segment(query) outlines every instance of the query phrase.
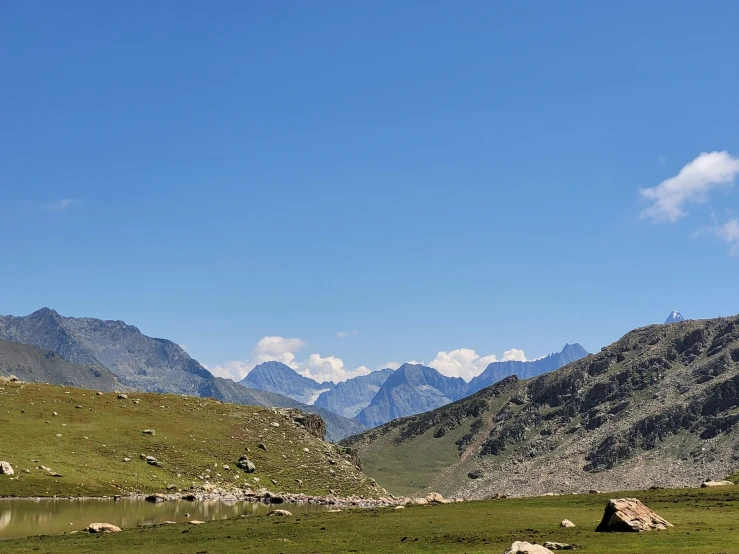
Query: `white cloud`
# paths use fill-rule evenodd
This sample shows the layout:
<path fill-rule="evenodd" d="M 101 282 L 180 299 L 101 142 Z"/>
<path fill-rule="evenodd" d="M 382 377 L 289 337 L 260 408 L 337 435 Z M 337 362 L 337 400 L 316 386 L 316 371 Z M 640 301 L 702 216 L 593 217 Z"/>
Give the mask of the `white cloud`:
<path fill-rule="evenodd" d="M 189 349 L 189 345 L 184 343 L 182 344 L 177 345 L 184 350 L 186 353 Z"/>
<path fill-rule="evenodd" d="M 340 338 L 345 338 L 351 335 L 352 336 L 356 336 L 360 335 L 358 331 L 355 330 L 350 332 L 348 331 L 341 331 L 337 332 L 337 337 Z"/>
<path fill-rule="evenodd" d="M 694 233 L 694 237 L 706 234 L 713 234 L 725 242 L 729 245 L 729 255 L 739 255 L 739 219 L 735 218 L 730 220 L 723 224 L 716 223 L 715 225 L 701 229 Z"/>
<path fill-rule="evenodd" d="M 369 374 L 371 370 L 364 366 L 351 369 L 345 367 L 343 360 L 334 356 L 322 357 L 316 353 L 301 361 L 296 360 L 296 352 L 305 346 L 307 342 L 297 338 L 286 338 L 278 336 L 268 336 L 261 339 L 253 350 L 251 359 L 244 361 L 229 361 L 223 364 L 207 368 L 216 375 L 240 381 L 257 365 L 267 361 L 277 361 L 289 366 L 300 374 L 320 382 L 327 381 L 340 382 L 356 376 Z"/>
<path fill-rule="evenodd" d="M 339 382 L 345 381 L 350 378 L 368 374 L 372 371 L 364 365 L 354 369 L 349 369 L 344 366 L 344 362 L 340 358 L 333 356 L 322 357 L 318 354 L 311 354 L 307 360 L 300 364 L 299 373 L 320 382 L 328 381 Z"/>
<path fill-rule="evenodd" d="M 449 352 L 443 351 L 438 352 L 435 359 L 428 365 L 445 375 L 455 377 L 461 377 L 468 381 L 473 377 L 479 374 L 486 368 L 488 364 L 498 360 L 495 355 L 480 357 L 473 349 L 461 348 Z"/>
<path fill-rule="evenodd" d="M 59 200 L 40 206 L 42 210 L 54 213 L 61 213 L 67 211 L 72 205 L 77 203 L 78 200 L 71 198 L 67 198 Z"/>
<path fill-rule="evenodd" d="M 739 158 L 733 157 L 725 151 L 720 152 L 716 151 L 702 153 L 692 161 L 685 165 L 676 176 L 670 178 L 651 188 L 641 189 L 640 193 L 643 198 L 655 202 L 642 212 L 642 217 L 650 219 L 655 222 L 674 222 L 688 214 L 685 209 L 687 204 L 707 202 L 707 194 L 710 190 L 724 186 L 731 186 L 739 171 Z"/>
<path fill-rule="evenodd" d="M 285 338 L 278 336 L 268 336 L 261 339 L 253 350 L 251 359 L 244 361 L 229 361 L 222 365 L 206 366 L 213 374 L 238 381 L 242 380 L 256 365 L 268 361 L 279 361 L 297 370 L 299 366 L 295 361 L 294 351 L 298 350 L 306 345 L 304 340 L 296 338 Z"/>
<path fill-rule="evenodd" d="M 509 350 L 505 351 L 501 360 L 502 361 L 519 361 L 523 362 L 527 361 L 526 357 L 523 350 L 514 348 Z"/>
<path fill-rule="evenodd" d="M 397 369 L 402 365 L 399 363 L 394 361 L 390 361 L 383 364 L 381 365 L 376 368 L 378 370 L 388 368 L 393 370 Z"/>

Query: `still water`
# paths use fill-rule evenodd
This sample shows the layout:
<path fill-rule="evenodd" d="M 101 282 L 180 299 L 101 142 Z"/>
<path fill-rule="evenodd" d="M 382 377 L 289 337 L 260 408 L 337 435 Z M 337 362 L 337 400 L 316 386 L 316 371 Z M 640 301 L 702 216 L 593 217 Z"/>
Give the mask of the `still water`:
<path fill-rule="evenodd" d="M 142 499 L 123 499 L 117 501 L 110 499 L 99 499 L 77 500 L 73 499 L 5 500 L 0 499 L 0 539 L 18 538 L 32 535 L 61 533 L 85 529 L 90 523 L 97 522 L 111 523 L 124 529 L 142 525 L 160 524 L 166 521 L 184 522 L 190 520 L 206 521 L 233 518 L 243 515 L 252 516 L 265 515 L 274 508 L 290 510 L 293 514 L 326 511 L 331 506 L 285 503 L 274 506 L 250 502 L 226 502 L 218 500 L 188 502 L 180 499 L 153 504 Z"/>

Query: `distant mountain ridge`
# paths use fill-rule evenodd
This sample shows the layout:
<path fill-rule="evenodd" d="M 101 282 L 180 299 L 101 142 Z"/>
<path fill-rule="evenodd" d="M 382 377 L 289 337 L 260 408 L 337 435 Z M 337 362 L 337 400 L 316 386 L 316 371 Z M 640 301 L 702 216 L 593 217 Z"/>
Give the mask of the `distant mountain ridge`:
<path fill-rule="evenodd" d="M 107 321 L 91 318 L 77 318 L 65 317 L 48 308 L 43 308 L 27 316 L 0 316 L 0 339 L 36 346 L 77 364 L 86 364 L 111 371 L 126 386 L 149 392 L 185 394 L 204 397 L 209 396 L 220 400 L 242 404 L 264 406 L 295 407 L 307 412 L 319 413 L 326 422 L 328 438 L 334 441 L 365 428 L 360 423 L 325 410 L 309 406 L 275 393 L 247 388 L 227 379 L 217 378 L 175 343 L 165 339 L 152 338 L 142 334 L 139 329 L 120 321 Z"/>
<path fill-rule="evenodd" d="M 366 408 L 389 377 L 395 370 L 386 368 L 372 372 L 366 375 L 355 377 L 339 383 L 327 391 L 320 394 L 316 400 L 315 405 L 332 411 L 345 417 L 355 418 L 362 409 Z"/>
<path fill-rule="evenodd" d="M 396 418 L 407 416 L 430 410 L 449 403 L 464 396 L 467 384 L 462 378 L 444 376 L 435 369 L 418 364 L 412 364 L 406 363 L 388 377 L 368 406 L 360 411 L 356 418 L 360 422 L 371 428 Z"/>
<path fill-rule="evenodd" d="M 98 365 L 88 364 L 77 364 L 64 359 L 53 351 L 45 350 L 31 345 L 8 341 L 0 340 L 0 376 L 14 376 L 25 382 L 35 382 L 92 389 L 103 391 L 125 391 L 130 389 L 122 384 L 114 374 L 105 368 Z"/>
<path fill-rule="evenodd" d="M 490 386 L 512 375 L 516 375 L 520 379 L 528 379 L 557 369 L 585 357 L 590 354 L 578 343 L 565 345 L 561 352 L 551 354 L 540 359 L 528 361 L 504 361 L 490 363 L 482 373 L 471 380 L 466 391 L 466 395 L 471 395 L 486 387 Z"/>
<path fill-rule="evenodd" d="M 334 383 L 321 383 L 301 375 L 285 364 L 277 361 L 267 361 L 254 367 L 246 377 L 238 383 L 246 387 L 277 393 L 306 404 L 313 404 L 319 394 L 332 388 Z"/>

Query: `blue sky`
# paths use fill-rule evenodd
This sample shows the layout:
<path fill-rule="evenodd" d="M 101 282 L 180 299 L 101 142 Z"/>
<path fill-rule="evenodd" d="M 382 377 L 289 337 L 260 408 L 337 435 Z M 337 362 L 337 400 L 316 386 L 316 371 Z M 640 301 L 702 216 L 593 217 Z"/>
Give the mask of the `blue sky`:
<path fill-rule="evenodd" d="M 279 358 L 314 376 L 345 378 L 350 370 L 418 359 L 467 378 L 494 356 L 544 355 L 574 341 L 595 352 L 634 327 L 662 321 L 673 308 L 694 319 L 739 313 L 739 192 L 735 186 L 739 151 L 739 5 L 735 2 L 254 2 L 8 2 L 0 6 L 0 261 L 0 313 L 22 315 L 47 305 L 64 314 L 126 320 L 147 334 L 173 339 L 216 372 L 240 376 L 259 359 Z"/>

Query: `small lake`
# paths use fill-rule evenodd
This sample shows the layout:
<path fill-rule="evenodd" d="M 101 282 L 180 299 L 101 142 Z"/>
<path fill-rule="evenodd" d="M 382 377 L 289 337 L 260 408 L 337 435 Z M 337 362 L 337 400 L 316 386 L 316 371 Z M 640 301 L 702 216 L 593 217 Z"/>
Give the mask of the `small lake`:
<path fill-rule="evenodd" d="M 142 499 L 123 499 L 116 501 L 109 499 L 50 499 L 28 500 L 0 499 L 0 539 L 18 538 L 40 534 L 44 535 L 85 530 L 90 523 L 97 522 L 111 523 L 124 529 L 144 525 L 162 524 L 166 521 L 185 522 L 191 520 L 207 521 L 234 518 L 244 515 L 249 516 L 266 515 L 271 509 L 286 509 L 294 514 L 326 511 L 332 507 L 323 505 L 284 503 L 272 506 L 260 503 L 243 501 L 233 502 L 214 500 L 195 501 L 173 500 L 157 503 L 148 502 Z"/>

